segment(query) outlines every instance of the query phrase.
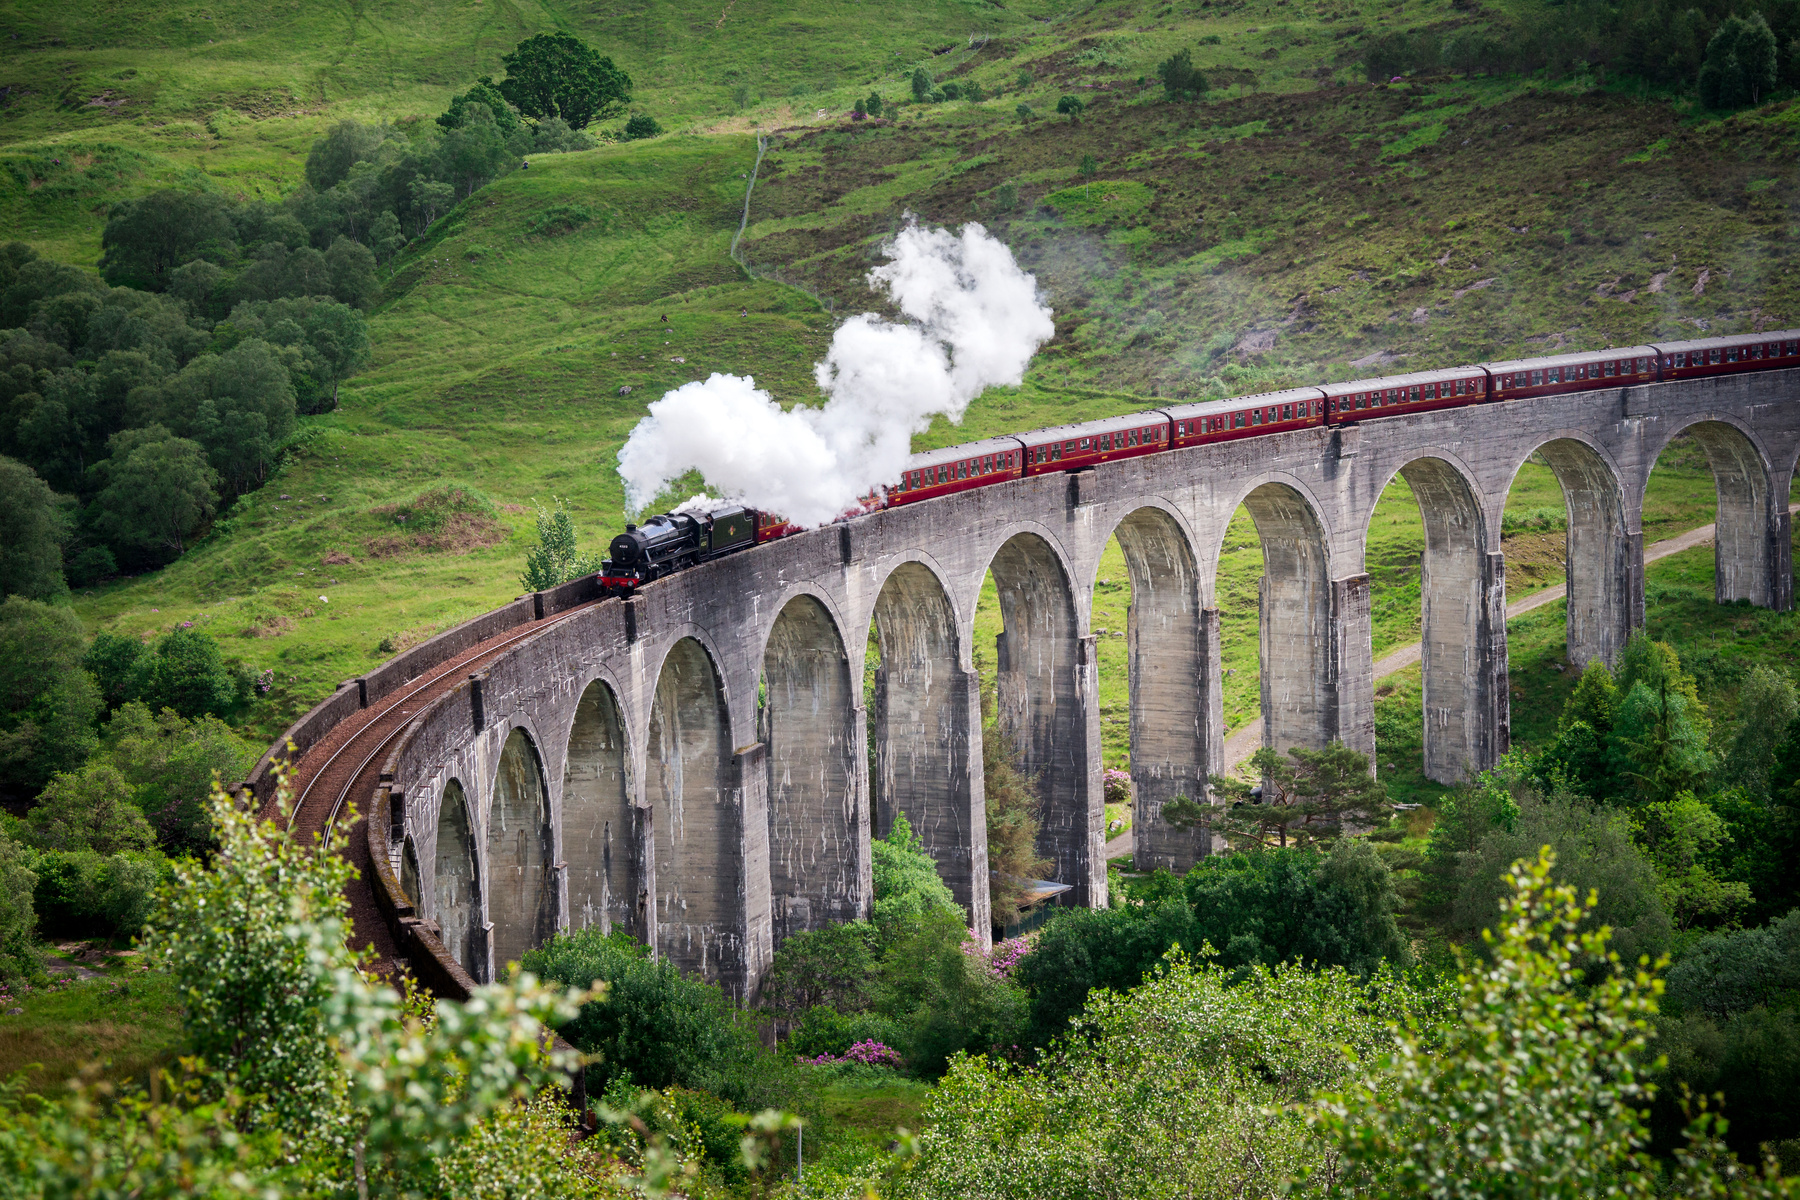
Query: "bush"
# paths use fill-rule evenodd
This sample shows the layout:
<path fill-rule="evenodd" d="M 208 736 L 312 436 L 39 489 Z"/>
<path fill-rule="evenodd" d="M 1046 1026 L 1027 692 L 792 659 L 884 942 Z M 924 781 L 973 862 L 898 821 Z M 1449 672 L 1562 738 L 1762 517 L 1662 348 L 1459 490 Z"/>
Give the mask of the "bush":
<path fill-rule="evenodd" d="M 247 672 L 226 663 L 216 639 L 201 631 L 177 628 L 141 652 L 132 661 L 124 685 L 125 698 L 140 701 L 152 711 L 168 709 L 186 718 L 230 715 L 249 700 L 251 679 Z"/>
<path fill-rule="evenodd" d="M 872 911 L 873 921 L 885 940 L 897 936 L 902 930 L 916 925 L 934 912 L 952 912 L 961 917 L 962 911 L 937 872 L 936 864 L 924 850 L 903 812 L 898 812 L 888 836 L 871 842 L 874 900 Z"/>
<path fill-rule="evenodd" d="M 134 803 L 133 789 L 115 767 L 90 761 L 77 771 L 55 775 L 26 817 L 33 843 L 41 849 L 53 851 L 93 851 L 103 855 L 146 850 L 154 844 L 154 834 L 148 821 Z"/>
<path fill-rule="evenodd" d="M 519 579 L 527 593 L 544 590 L 600 570 L 600 558 L 578 552 L 575 526 L 562 501 L 553 498 L 554 508 L 536 504 L 536 523 L 539 544 L 528 550 L 525 571 Z"/>
<path fill-rule="evenodd" d="M 624 135 L 627 140 L 639 140 L 657 137 L 664 131 L 656 120 L 647 114 L 636 114 L 628 120 L 624 128 Z"/>
<path fill-rule="evenodd" d="M 32 854 L 0 830 L 0 984 L 12 985 L 23 977 L 36 975 L 40 967 L 35 942 L 37 919 L 34 894 L 38 878 L 31 867 Z"/>
<path fill-rule="evenodd" d="M 0 600 L 0 796 L 18 803 L 36 795 L 57 772 L 78 769 L 95 745 L 94 722 L 102 703 L 92 676 L 82 669 L 84 640 L 80 622 L 72 610 L 13 596 Z"/>
<path fill-rule="evenodd" d="M 1163 84 L 1166 97 L 1171 100 L 1192 100 L 1206 93 L 1209 86 L 1205 73 L 1193 66 L 1190 50 L 1184 48 L 1157 65 L 1156 72 Z"/>
<path fill-rule="evenodd" d="M 1072 95 L 1065 95 L 1059 98 L 1056 107 L 1056 113 L 1068 115 L 1072 120 L 1080 115 L 1085 108 L 1085 104 L 1079 97 Z"/>
<path fill-rule="evenodd" d="M 1747 19 L 1732 14 L 1723 21 L 1708 43 L 1697 81 L 1701 100 L 1707 107 L 1717 109 L 1745 107 L 1762 103 L 1777 84 L 1777 41 L 1761 13 L 1754 13 Z"/>
<path fill-rule="evenodd" d="M 911 91 L 915 102 L 923 102 L 928 99 L 933 88 L 933 80 L 931 74 L 921 65 L 915 69 L 909 80 Z"/>
<path fill-rule="evenodd" d="M 164 860 L 155 852 L 105 855 L 86 849 L 40 853 L 32 867 L 37 877 L 32 897 L 43 935 L 54 938 L 131 938 L 142 931 L 153 910 L 156 890 L 163 876 Z"/>
<path fill-rule="evenodd" d="M 845 1014 L 823 1005 L 806 1011 L 786 1042 L 787 1051 L 798 1058 L 817 1058 L 821 1056 L 842 1056 L 851 1046 L 864 1042 L 878 1042 L 888 1046 L 904 1043 L 905 1031 L 896 1021 L 878 1014 L 862 1012 Z"/>
<path fill-rule="evenodd" d="M 0 455 L 0 596 L 19 595 L 48 603 L 67 593 L 63 575 L 62 546 L 68 535 L 68 522 L 50 488 L 24 463 Z"/>
<path fill-rule="evenodd" d="M 856 1012 L 868 1007 L 874 997 L 876 929 L 868 922 L 856 921 L 795 934 L 785 940 L 775 954 L 763 988 L 763 1003 L 774 1011 L 791 1016 L 816 1011 Z"/>

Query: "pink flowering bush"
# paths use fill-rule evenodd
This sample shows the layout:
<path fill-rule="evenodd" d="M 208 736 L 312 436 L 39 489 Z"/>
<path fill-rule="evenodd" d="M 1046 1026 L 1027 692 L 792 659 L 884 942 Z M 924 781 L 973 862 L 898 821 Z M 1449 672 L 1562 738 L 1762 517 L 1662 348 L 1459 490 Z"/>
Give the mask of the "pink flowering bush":
<path fill-rule="evenodd" d="M 996 943 L 990 950 L 984 950 L 972 939 L 963 941 L 961 949 L 966 956 L 983 959 L 986 972 L 995 979 L 1007 979 L 1029 951 L 1029 944 L 1021 937 Z"/>
<path fill-rule="evenodd" d="M 1103 783 L 1105 804 L 1129 804 L 1132 800 L 1132 783 L 1130 773 L 1116 769 L 1108 769 L 1104 771 Z"/>
<path fill-rule="evenodd" d="M 801 1057 L 796 1060 L 799 1064 L 821 1066 L 842 1063 L 855 1063 L 867 1066 L 882 1067 L 899 1070 L 904 1062 L 898 1052 L 879 1041 L 868 1040 L 853 1044 L 841 1055 L 822 1054 L 811 1058 Z"/>

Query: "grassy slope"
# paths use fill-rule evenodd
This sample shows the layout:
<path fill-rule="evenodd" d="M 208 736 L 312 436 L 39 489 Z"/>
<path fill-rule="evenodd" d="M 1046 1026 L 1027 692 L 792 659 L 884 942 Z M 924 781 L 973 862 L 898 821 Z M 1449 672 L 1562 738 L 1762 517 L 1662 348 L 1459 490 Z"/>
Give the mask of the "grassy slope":
<path fill-rule="evenodd" d="M 1557 346 L 1628 342 L 1673 329 L 1798 323 L 1787 262 L 1793 174 L 1777 168 L 1800 132 L 1792 107 L 1714 123 L 1565 80 L 1439 80 L 1395 89 L 1352 85 L 1345 52 L 1361 29 L 1469 20 L 1436 2 L 1392 10 L 1232 3 L 1188 12 L 1114 1 L 1083 7 L 911 3 L 882 15 L 848 4 L 721 4 L 722 16 L 651 2 L 592 12 L 543 6 L 390 5 L 377 13 L 243 6 L 190 11 L 154 4 L 122 31 L 100 6 L 9 3 L 0 10 L 0 33 L 21 32 L 0 123 L 0 214 L 49 252 L 93 262 L 106 200 L 178 179 L 255 195 L 293 187 L 307 142 L 332 118 L 428 115 L 527 32 L 570 27 L 610 51 L 637 78 L 641 106 L 694 135 L 545 158 L 478 195 L 402 258 L 375 322 L 378 356 L 267 489 L 238 506 L 210 540 L 173 567 L 78 599 L 89 625 L 142 631 L 196 618 L 223 635 L 289 631 L 233 644 L 279 680 L 251 721 L 265 735 L 385 651 L 514 595 L 534 498 L 568 496 L 592 545 L 623 518 L 610 458 L 648 397 L 712 369 L 753 373 L 785 401 L 811 398 L 807 367 L 823 351 L 834 317 L 791 288 L 746 278 L 726 260 L 757 127 L 788 123 L 765 160 L 744 250 L 758 273 L 802 282 L 836 311 L 870 304 L 860 279 L 879 239 L 908 208 L 933 221 L 984 220 L 1037 272 L 1058 315 L 1058 333 L 1022 388 L 989 393 L 959 430 L 939 423 L 922 445 L 1143 407 L 1159 395 L 1202 394 L 1376 370 L 1349 359 L 1424 365 Z M 387 508 L 444 479 L 473 483 L 504 505 L 500 543 L 470 552 L 371 558 L 369 540 L 395 529 Z M 1416 633 L 1418 519 L 1403 484 L 1394 485 L 1370 529 L 1378 653 Z M 1226 613 L 1228 722 L 1255 716 L 1255 533 L 1240 513 L 1217 588 Z M 915 107 L 880 128 L 815 118 L 876 86 L 893 99 L 915 62 L 1002 94 L 984 103 Z M 1134 81 L 1183 44 L 1226 85 L 1199 105 L 1165 105 Z M 1561 576 L 1554 528 L 1509 542 L 1515 590 Z M 1124 755 L 1123 638 L 1102 639 L 1108 762 Z M 587 205 L 597 221 L 561 238 L 530 236 L 531 216 L 557 202 Z M 1122 562 L 1108 560 L 1094 624 L 1119 630 L 1128 598 Z M 1520 513 L 1561 507 L 1547 472 L 1525 472 L 1514 492 Z M 1082 120 L 1016 118 L 1021 99 L 1044 111 L 1066 92 L 1091 102 Z M 1668 529 L 1708 518 L 1710 495 L 1667 504 Z M 996 188 L 1015 185 L 1018 206 L 997 212 Z M 1091 185 L 1076 173 L 1084 154 L 1098 160 Z"/>

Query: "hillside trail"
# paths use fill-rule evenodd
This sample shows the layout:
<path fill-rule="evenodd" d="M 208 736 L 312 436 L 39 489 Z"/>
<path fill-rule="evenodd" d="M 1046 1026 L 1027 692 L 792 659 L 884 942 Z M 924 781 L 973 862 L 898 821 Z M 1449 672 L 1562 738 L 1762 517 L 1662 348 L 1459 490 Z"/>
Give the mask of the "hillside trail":
<path fill-rule="evenodd" d="M 1712 542 L 1715 535 L 1715 524 L 1709 524 L 1645 547 L 1644 560 L 1645 564 Z M 1261 721 L 1251 721 L 1226 738 L 1225 747 L 1226 773 L 1235 772 L 1261 746 Z M 1373 663 L 1373 677 L 1377 680 L 1397 673 L 1421 662 L 1421 644 L 1416 642 L 1395 650 Z M 1508 605 L 1505 613 L 1508 620 L 1562 599 L 1566 596 L 1566 584 L 1560 584 L 1533 593 Z M 1105 858 L 1109 860 L 1131 854 L 1134 847 L 1132 834 L 1129 830 L 1105 843 Z M 1800 504 L 1789 506 L 1789 514 L 1800 513 Z"/>

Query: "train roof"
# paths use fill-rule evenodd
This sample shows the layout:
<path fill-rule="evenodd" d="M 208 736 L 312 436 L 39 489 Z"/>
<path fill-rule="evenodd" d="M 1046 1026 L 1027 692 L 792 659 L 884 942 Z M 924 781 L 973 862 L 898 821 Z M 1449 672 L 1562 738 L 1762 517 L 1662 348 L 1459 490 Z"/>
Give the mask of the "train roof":
<path fill-rule="evenodd" d="M 1085 422 L 1047 427 L 1017 435 L 1029 446 L 1077 439 L 1120 430 L 1165 424 L 1167 419 L 1163 412 L 1153 409 Z"/>
<path fill-rule="evenodd" d="M 1800 331 L 1785 330 L 1731 336 L 1658 343 L 1651 349 L 1661 353 L 1685 352 L 1738 345 L 1754 345 L 1800 339 Z"/>
<path fill-rule="evenodd" d="M 1263 407 L 1274 404 L 1311 401 L 1322 397 L 1321 389 L 1314 387 L 1303 387 L 1168 407 L 1162 410 L 1170 419 L 1178 421 L 1221 413 L 1232 413 L 1243 409 Z"/>
<path fill-rule="evenodd" d="M 947 462 L 955 462 L 987 455 L 1021 450 L 1020 438 L 1008 435 L 911 454 L 905 469 L 910 470 Z"/>
<path fill-rule="evenodd" d="M 1660 353 L 1656 347 L 1648 345 L 1613 348 L 1585 352 L 1492 362 L 1481 364 L 1491 372 L 1517 372 L 1521 370 L 1540 369 L 1584 362 L 1641 357 L 1655 357 Z"/>
<path fill-rule="evenodd" d="M 1366 378 L 1322 385 L 1322 390 L 1329 396 L 1338 396 L 1366 391 L 1384 390 L 1389 388 L 1406 387 L 1485 376 L 1482 368 L 1474 365 L 1465 365 L 1457 367 L 1407 373 L 1394 376 Z"/>

